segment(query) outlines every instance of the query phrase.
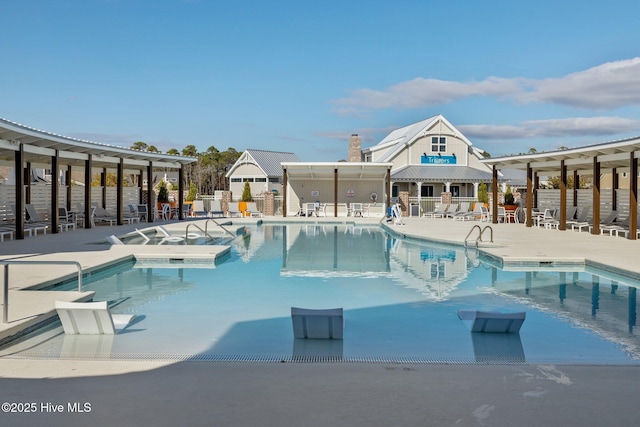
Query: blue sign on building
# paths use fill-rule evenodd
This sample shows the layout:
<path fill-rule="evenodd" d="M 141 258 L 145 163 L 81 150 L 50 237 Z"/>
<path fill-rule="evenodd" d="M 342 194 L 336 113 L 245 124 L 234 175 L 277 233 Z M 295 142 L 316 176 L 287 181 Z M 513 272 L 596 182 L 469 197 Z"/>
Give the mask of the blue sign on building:
<path fill-rule="evenodd" d="M 421 158 L 421 164 L 456 164 L 456 156 L 432 156 L 422 155 Z"/>

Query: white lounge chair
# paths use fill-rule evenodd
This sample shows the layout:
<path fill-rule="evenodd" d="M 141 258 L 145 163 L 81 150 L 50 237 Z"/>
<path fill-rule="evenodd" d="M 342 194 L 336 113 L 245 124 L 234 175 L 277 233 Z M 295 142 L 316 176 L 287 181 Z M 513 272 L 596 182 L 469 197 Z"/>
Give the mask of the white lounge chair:
<path fill-rule="evenodd" d="M 212 200 L 210 204 L 209 209 L 208 216 L 213 218 L 218 217 L 224 217 L 224 212 L 221 205 L 221 201 L 219 200 Z"/>
<path fill-rule="evenodd" d="M 208 212 L 205 208 L 203 200 L 194 200 L 193 203 L 193 208 L 191 212 L 193 216 L 198 217 L 204 217 L 208 216 Z"/>
<path fill-rule="evenodd" d="M 228 217 L 241 217 L 242 213 L 239 208 L 239 203 L 237 202 L 229 202 L 228 205 Z"/>
<path fill-rule="evenodd" d="M 291 312 L 294 338 L 309 339 L 343 339 L 344 317 L 342 308 L 330 309 L 308 309 L 292 307 Z"/>
<path fill-rule="evenodd" d="M 257 204 L 254 202 L 247 202 L 247 208 L 246 212 L 248 212 L 252 218 L 259 218 L 263 217 L 263 214 L 257 208 Z"/>
<path fill-rule="evenodd" d="M 502 333 L 518 333 L 526 317 L 526 312 L 505 313 L 468 310 L 459 310 L 458 316 L 469 328 L 473 332 Z"/>
<path fill-rule="evenodd" d="M 69 302 L 55 301 L 55 307 L 62 323 L 65 334 L 69 334 L 73 335 L 82 334 L 92 335 L 105 334 L 112 335 L 125 328 L 135 319 L 136 315 L 115 314 L 111 314 L 108 308 L 106 301 L 100 302 Z"/>

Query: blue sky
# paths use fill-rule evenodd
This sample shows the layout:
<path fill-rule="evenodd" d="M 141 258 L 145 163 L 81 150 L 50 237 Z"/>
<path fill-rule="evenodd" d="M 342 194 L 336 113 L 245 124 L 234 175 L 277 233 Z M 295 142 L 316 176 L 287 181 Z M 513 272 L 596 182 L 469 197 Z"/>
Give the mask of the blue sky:
<path fill-rule="evenodd" d="M 212 145 L 221 150 L 251 148 L 295 152 L 302 161 L 334 161 L 346 158 L 349 137 L 353 132 L 362 136 L 364 149 L 380 141 L 389 131 L 441 113 L 475 144 L 495 156 L 525 152 L 533 147 L 541 152 L 640 135 L 640 1 L 540 1 L 533 2 L 458 0 L 443 2 L 411 1 L 334 1 L 94 0 L 2 0 L 2 64 L 0 68 L 0 117 L 49 132 L 127 147 L 137 140 L 157 146 L 161 151 L 193 144 L 202 152 Z"/>

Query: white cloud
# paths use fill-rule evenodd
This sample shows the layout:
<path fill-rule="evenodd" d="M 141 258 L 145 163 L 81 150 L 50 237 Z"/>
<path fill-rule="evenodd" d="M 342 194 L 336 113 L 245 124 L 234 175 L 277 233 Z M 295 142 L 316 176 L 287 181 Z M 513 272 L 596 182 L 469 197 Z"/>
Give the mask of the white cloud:
<path fill-rule="evenodd" d="M 527 80 L 530 90 L 516 95 L 516 98 L 524 102 L 540 102 L 565 105 L 581 108 L 600 110 L 640 104 L 640 58 L 605 63 L 587 70 L 569 74 L 561 78 L 538 80 Z"/>
<path fill-rule="evenodd" d="M 640 132 L 640 120 L 617 117 L 602 117 L 579 117 L 558 119 L 525 121 L 520 126 L 504 125 L 500 126 L 486 125 L 460 125 L 456 127 L 469 138 L 501 140 L 543 137 L 573 137 L 592 136 L 613 135 L 634 132 Z"/>
<path fill-rule="evenodd" d="M 525 103 L 549 103 L 596 110 L 640 104 L 640 57 L 631 59 L 606 63 L 583 71 L 572 73 L 560 78 L 537 79 L 490 77 L 482 81 L 472 82 L 460 82 L 432 79 L 417 78 L 396 84 L 382 90 L 364 88 L 355 90 L 348 97 L 332 100 L 335 113 L 346 115 L 360 114 L 364 111 L 391 108 L 401 108 L 406 109 L 436 106 L 473 96 L 495 97 L 501 99 L 511 99 Z"/>

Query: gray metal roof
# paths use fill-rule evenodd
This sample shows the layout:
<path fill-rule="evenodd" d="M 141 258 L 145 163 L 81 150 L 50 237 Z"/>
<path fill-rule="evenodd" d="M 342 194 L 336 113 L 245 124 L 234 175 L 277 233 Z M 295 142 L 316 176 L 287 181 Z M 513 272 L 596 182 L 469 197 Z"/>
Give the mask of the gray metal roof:
<path fill-rule="evenodd" d="M 448 181 L 457 182 L 484 182 L 492 180 L 492 173 L 465 166 L 444 166 L 422 165 L 412 165 L 392 171 L 391 178 L 394 181 L 438 182 Z"/>
<path fill-rule="evenodd" d="M 251 149 L 247 149 L 246 151 L 253 159 L 256 163 L 264 172 L 269 177 L 277 177 L 282 176 L 282 168 L 281 163 L 286 162 L 300 162 L 300 161 L 296 154 L 288 152 L 281 152 Z"/>

